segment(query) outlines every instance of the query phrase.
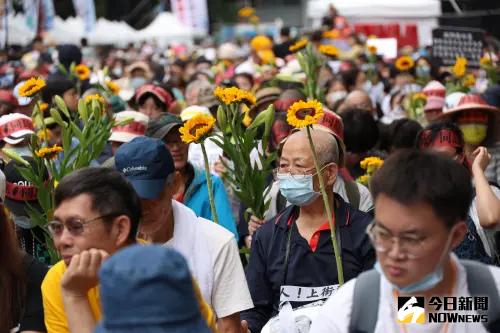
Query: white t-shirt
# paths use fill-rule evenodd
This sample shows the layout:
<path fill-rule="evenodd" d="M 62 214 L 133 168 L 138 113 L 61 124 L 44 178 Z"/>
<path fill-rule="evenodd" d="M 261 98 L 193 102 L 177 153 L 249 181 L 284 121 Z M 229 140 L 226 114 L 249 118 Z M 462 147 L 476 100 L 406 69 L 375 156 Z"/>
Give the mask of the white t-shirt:
<path fill-rule="evenodd" d="M 356 279 L 352 279 L 343 286 L 333 295 L 332 295 L 322 307 L 318 316 L 313 323 L 311 328 L 310 333 L 348 333 L 351 314 L 353 294 Z M 383 275 L 380 280 L 380 297 L 378 313 L 378 319 L 373 333 L 403 332 L 404 330 L 401 325 L 396 322 L 397 311 L 393 293 L 392 287 L 386 278 Z M 465 269 L 459 262 L 454 254 L 451 254 L 452 260 L 457 266 L 458 277 L 456 287 L 453 295 L 458 297 L 462 296 L 466 297 L 470 296 L 468 289 Z M 480 333 L 487 332 L 482 323 L 449 323 L 448 332 L 459 333 Z M 406 324 L 407 331 L 413 333 L 441 333 L 444 324 L 436 323 L 428 324 Z M 489 266 L 491 272 L 494 278 L 497 290 L 500 290 L 500 267 Z"/>
<path fill-rule="evenodd" d="M 199 284 L 204 299 L 214 310 L 218 318 L 226 317 L 232 314 L 253 308 L 253 304 L 239 256 L 239 252 L 233 234 L 214 222 L 196 216 L 192 210 L 186 206 L 173 200 L 172 205 L 174 220 L 174 236 L 165 244 L 179 251 L 186 259 L 193 275 Z"/>
<path fill-rule="evenodd" d="M 489 256 L 493 257 L 496 253 L 496 245 L 494 235 L 495 231 L 500 230 L 500 228 L 489 229 L 485 229 L 480 225 L 479 218 L 477 210 L 477 198 L 475 197 L 472 202 L 471 206 L 469 210 L 469 215 L 473 221 L 476 227 L 478 233 L 483 243 L 486 252 Z M 500 189 L 494 186 L 490 186 L 496 197 L 500 199 Z"/>

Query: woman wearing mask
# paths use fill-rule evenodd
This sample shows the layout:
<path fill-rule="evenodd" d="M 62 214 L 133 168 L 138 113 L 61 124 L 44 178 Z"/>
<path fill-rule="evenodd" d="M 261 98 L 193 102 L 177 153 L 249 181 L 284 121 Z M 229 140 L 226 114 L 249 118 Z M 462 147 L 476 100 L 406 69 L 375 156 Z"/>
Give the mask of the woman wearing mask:
<path fill-rule="evenodd" d="M 0 332 L 47 332 L 45 327 L 40 286 L 48 268 L 20 250 L 17 244 L 12 226 L 6 218 L 3 205 L 0 204 L 0 306 Z"/>
<path fill-rule="evenodd" d="M 488 135 L 491 134 L 492 129 L 495 122 L 495 118 L 500 114 L 500 110 L 493 106 L 489 105 L 478 95 L 469 94 L 461 97 L 456 107 L 448 110 L 445 110 L 441 116 L 441 119 L 449 120 L 456 124 L 460 129 L 462 131 L 465 143 L 465 155 L 469 160 L 473 160 L 473 153 L 480 145 L 484 145 L 487 140 Z M 500 156 L 492 156 L 497 159 L 500 158 Z"/>
<path fill-rule="evenodd" d="M 491 264 L 497 261 L 498 254 L 496 250 L 494 238 L 494 229 L 500 225 L 500 221 L 494 215 L 494 210 L 492 209 L 500 198 L 500 189 L 493 186 L 485 185 L 484 178 L 484 170 L 489 162 L 489 156 L 487 150 L 483 147 L 478 147 L 472 154 L 471 164 L 465 154 L 466 143 L 460 129 L 452 123 L 436 123 L 428 126 L 418 134 L 417 143 L 419 149 L 429 149 L 443 154 L 452 158 L 464 166 L 470 173 L 476 189 L 474 198 L 470 207 L 468 217 L 466 222 L 468 228 L 467 235 L 462 242 L 455 250 L 459 258 L 466 259 L 470 259 L 486 263 Z"/>

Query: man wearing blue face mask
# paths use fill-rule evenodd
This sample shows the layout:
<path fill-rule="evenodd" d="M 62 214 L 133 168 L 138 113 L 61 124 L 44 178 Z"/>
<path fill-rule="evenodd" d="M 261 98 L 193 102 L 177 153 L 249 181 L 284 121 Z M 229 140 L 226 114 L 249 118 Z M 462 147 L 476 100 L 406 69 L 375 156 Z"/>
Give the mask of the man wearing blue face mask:
<path fill-rule="evenodd" d="M 378 260 L 375 268 L 346 283 L 337 293 L 326 302 L 311 329 L 311 333 L 344 332 L 424 332 L 428 333 L 449 332 L 459 333 L 500 332 L 500 268 L 475 262 L 459 260 L 452 252 L 462 241 L 467 232 L 466 220 L 473 193 L 467 170 L 451 159 L 429 152 L 405 151 L 396 154 L 385 161 L 384 165 L 372 178 L 371 189 L 375 202 L 375 220 L 367 230 L 376 250 Z M 421 305 L 414 309 L 409 305 L 410 314 L 414 311 L 426 311 L 419 322 L 405 316 L 406 305 L 401 306 L 400 297 L 408 298 L 411 303 L 413 296 L 419 297 Z M 477 299 L 476 297 L 487 298 L 488 307 L 460 306 L 460 299 Z M 430 322 L 433 317 L 450 318 L 446 313 L 471 318 L 477 316 L 482 321 L 471 322 L 449 319 L 439 322 Z"/>
<path fill-rule="evenodd" d="M 246 320 L 251 332 L 259 332 L 269 319 L 277 314 L 280 304 L 288 302 L 295 308 L 314 302 L 323 301 L 335 292 L 338 287 L 338 279 L 327 216 L 319 190 L 319 176 L 315 171 L 312 153 L 306 132 L 302 130 L 289 136 L 283 147 L 276 174 L 281 193 L 292 205 L 283 210 L 257 230 L 253 237 L 250 260 L 246 275 L 255 308 L 242 312 L 241 317 Z M 363 271 L 371 268 L 374 262 L 374 251 L 365 232 L 371 220 L 369 215 L 354 209 L 337 194 L 333 193 L 333 186 L 337 177 L 339 158 L 339 150 L 336 139 L 328 132 L 312 129 L 312 135 L 322 172 L 321 173 L 328 190 L 330 204 L 334 211 L 339 245 L 341 250 L 345 281 L 354 278 Z"/>

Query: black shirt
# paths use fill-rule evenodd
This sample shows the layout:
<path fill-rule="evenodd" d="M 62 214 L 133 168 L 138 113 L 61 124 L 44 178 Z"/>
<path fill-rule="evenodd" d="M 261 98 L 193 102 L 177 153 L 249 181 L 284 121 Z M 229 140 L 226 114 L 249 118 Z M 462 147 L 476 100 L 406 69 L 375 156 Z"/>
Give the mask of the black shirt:
<path fill-rule="evenodd" d="M 241 317 L 247 321 L 252 332 L 259 332 L 269 319 L 277 314 L 280 302 L 284 299 L 290 302 L 293 307 L 304 305 L 308 303 L 327 298 L 333 293 L 332 286 L 338 284 L 337 269 L 329 229 L 321 228 L 315 233 L 310 241 L 303 238 L 298 231 L 295 222 L 299 213 L 299 206 L 289 206 L 274 218 L 264 224 L 254 235 L 249 264 L 246 271 L 247 280 L 254 305 L 253 309 L 242 312 Z M 362 272 L 372 268 L 375 260 L 375 252 L 365 231 L 371 220 L 370 215 L 357 210 L 345 203 L 339 195 L 335 195 L 336 205 L 335 213 L 337 229 L 339 235 L 345 281 L 354 278 Z M 288 240 L 290 238 L 289 247 L 288 265 L 285 259 Z"/>

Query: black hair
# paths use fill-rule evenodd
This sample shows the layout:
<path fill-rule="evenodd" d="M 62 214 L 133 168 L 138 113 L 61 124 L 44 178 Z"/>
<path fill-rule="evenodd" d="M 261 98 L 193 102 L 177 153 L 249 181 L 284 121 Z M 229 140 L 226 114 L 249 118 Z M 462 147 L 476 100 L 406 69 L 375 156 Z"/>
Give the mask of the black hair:
<path fill-rule="evenodd" d="M 286 26 L 285 26 L 280 29 L 280 36 L 289 37 L 290 35 L 290 27 Z"/>
<path fill-rule="evenodd" d="M 254 83 L 254 80 L 252 75 L 248 73 L 243 72 L 241 73 L 236 74 L 233 76 L 233 80 L 237 79 L 235 78 L 239 76 L 246 78 L 250 82 L 253 87 Z"/>
<path fill-rule="evenodd" d="M 165 111 L 167 111 L 167 105 L 160 100 L 157 96 L 152 93 L 148 92 L 146 92 L 138 99 L 138 103 L 136 103 L 140 106 L 144 104 L 149 97 L 153 98 L 153 100 L 156 106 L 161 109 Z"/>
<path fill-rule="evenodd" d="M 350 69 L 342 71 L 339 74 L 346 87 L 346 88 L 349 92 L 353 90 L 356 84 L 356 81 L 358 76 L 360 72 L 359 68 L 355 65 L 353 63 Z"/>
<path fill-rule="evenodd" d="M 390 125 L 391 129 L 390 128 L 392 138 L 391 139 L 391 149 L 398 149 L 413 148 L 418 134 L 422 131 L 422 127 L 417 121 L 409 119 L 400 119 L 395 121 Z"/>
<path fill-rule="evenodd" d="M 376 172 L 371 180 L 370 187 L 374 202 L 381 193 L 404 205 L 410 205 L 422 203 L 428 204 L 433 208 L 434 214 L 442 220 L 449 229 L 457 223 L 466 219 L 473 196 L 473 190 L 468 171 L 455 161 L 447 157 L 433 152 L 413 150 L 400 151 L 387 159 L 384 163 L 383 167 Z"/>
<path fill-rule="evenodd" d="M 135 242 L 138 227 L 141 216 L 141 203 L 139 198 L 131 184 L 124 177 L 121 173 L 115 170 L 101 167 L 88 167 L 77 170 L 63 178 L 55 191 L 55 205 L 58 206 L 65 200 L 71 199 L 82 194 L 86 194 L 90 195 L 92 201 L 90 207 L 101 215 L 112 214 L 118 214 L 128 216 L 131 222 L 131 229 L 127 240 Z"/>
<path fill-rule="evenodd" d="M 436 138 L 438 134 L 441 130 L 449 130 L 455 133 L 459 143 L 460 147 L 456 149 L 457 154 L 462 154 L 464 151 L 465 143 L 462 132 L 457 125 L 448 121 L 444 121 L 446 122 L 441 122 L 433 123 L 427 126 L 421 131 L 419 132 L 417 136 L 414 144 L 415 148 L 419 148 L 421 145 L 423 139 L 424 133 L 428 133 L 426 140 L 432 143 Z"/>
<path fill-rule="evenodd" d="M 374 148 L 378 141 L 379 137 L 379 130 L 376 122 L 371 114 L 365 110 L 354 108 L 347 108 L 340 114 L 344 125 L 344 141 L 347 151 L 354 153 L 364 153 Z"/>

